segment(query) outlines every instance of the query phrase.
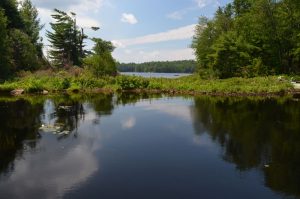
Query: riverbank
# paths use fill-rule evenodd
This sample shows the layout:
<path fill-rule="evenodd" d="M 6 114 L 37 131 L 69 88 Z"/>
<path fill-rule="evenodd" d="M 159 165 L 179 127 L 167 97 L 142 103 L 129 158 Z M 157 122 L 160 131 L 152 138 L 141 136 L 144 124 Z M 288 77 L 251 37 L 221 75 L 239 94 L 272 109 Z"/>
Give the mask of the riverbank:
<path fill-rule="evenodd" d="M 177 94 L 200 95 L 233 96 L 279 96 L 297 93 L 298 91 L 294 89 L 291 82 L 282 78 L 275 76 L 248 78 L 241 78 L 219 79 L 208 80 L 200 79 L 197 75 L 193 75 L 176 79 L 158 78 L 148 78 L 128 76 L 121 75 L 116 77 L 109 77 L 97 78 L 87 75 L 71 75 L 65 72 L 61 72 L 54 74 L 47 74 L 39 73 L 30 75 L 0 84 L 0 92 L 8 94 L 17 89 L 20 92 L 16 94 L 37 93 L 43 94 L 63 92 L 76 93 L 80 92 L 85 93 L 93 93 L 106 92 L 110 93 L 117 92 L 139 92 L 160 93 Z"/>

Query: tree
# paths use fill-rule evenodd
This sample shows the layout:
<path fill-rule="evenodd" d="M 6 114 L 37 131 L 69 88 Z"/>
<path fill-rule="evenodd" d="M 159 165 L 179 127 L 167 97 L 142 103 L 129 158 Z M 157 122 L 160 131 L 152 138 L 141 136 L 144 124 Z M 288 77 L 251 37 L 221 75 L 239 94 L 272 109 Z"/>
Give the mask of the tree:
<path fill-rule="evenodd" d="M 31 38 L 25 33 L 20 30 L 16 29 L 14 29 L 10 31 L 10 43 L 13 49 L 12 55 L 13 55 L 13 65 L 12 71 L 15 72 L 22 70 L 29 71 L 27 70 L 32 71 L 36 70 L 40 67 L 39 64 L 39 59 L 38 54 L 36 48 L 32 42 L 31 44 Z"/>
<path fill-rule="evenodd" d="M 7 24 L 7 19 L 4 15 L 4 12 L 1 8 L 0 10 L 0 61 L 0 79 L 3 79 L 7 77 L 10 71 L 9 64 L 11 62 L 10 57 L 10 49 L 8 43 Z"/>
<path fill-rule="evenodd" d="M 252 66 L 251 65 L 253 61 L 253 55 L 257 53 L 260 49 L 246 42 L 243 38 L 239 36 L 234 32 L 229 32 L 224 34 L 217 40 L 213 46 L 213 50 L 214 52 L 210 55 L 212 59 L 212 63 L 211 65 L 214 71 L 216 71 L 220 78 L 227 78 L 236 76 L 240 76 L 247 75 L 250 71 Z"/>
<path fill-rule="evenodd" d="M 0 9 L 1 7 L 4 11 L 4 14 L 7 18 L 7 25 L 8 29 L 14 28 L 19 29 L 24 29 L 24 25 L 23 20 L 18 9 L 18 4 L 16 0 L 1 0 L 0 3 Z"/>
<path fill-rule="evenodd" d="M 296 0 L 283 0 L 279 1 L 271 0 L 234 0 L 232 4 L 228 4 L 223 8 L 218 9 L 213 19 L 209 20 L 201 17 L 196 29 L 192 47 L 194 48 L 199 68 L 200 74 L 207 73 L 212 70 L 214 74 L 218 74 L 222 77 L 242 76 L 252 74 L 261 75 L 277 73 L 300 73 L 299 37 L 300 31 L 300 2 Z"/>
<path fill-rule="evenodd" d="M 30 0 L 24 0 L 21 4 L 21 6 L 20 13 L 23 20 L 24 26 L 24 32 L 30 37 L 31 41 L 31 42 L 36 48 L 38 55 L 41 59 L 43 58 L 43 54 L 42 50 L 43 48 L 42 39 L 39 34 L 42 29 L 43 29 L 44 25 L 41 25 L 40 20 L 38 17 L 38 13 L 37 9 L 33 6 Z"/>
<path fill-rule="evenodd" d="M 95 43 L 92 54 L 86 58 L 84 59 L 84 63 L 93 74 L 98 78 L 105 75 L 113 75 L 117 72 L 115 60 L 113 58 L 111 54 L 113 52 L 114 48 L 114 47 L 111 42 L 103 40 L 99 38 L 92 38 Z"/>
<path fill-rule="evenodd" d="M 85 36 L 81 35 L 83 34 L 78 28 L 76 24 L 76 17 L 75 19 L 76 14 L 71 12 L 71 16 L 64 12 L 57 9 L 54 9 L 55 13 L 51 16 L 57 21 L 54 23 L 50 23 L 51 27 L 54 32 L 47 31 L 47 36 L 51 44 L 51 49 L 49 53 L 50 54 L 50 58 L 54 65 L 58 67 L 67 67 L 72 65 L 76 65 L 81 66 L 81 58 L 84 56 L 79 52 L 81 52 L 82 44 L 81 39 Z"/>

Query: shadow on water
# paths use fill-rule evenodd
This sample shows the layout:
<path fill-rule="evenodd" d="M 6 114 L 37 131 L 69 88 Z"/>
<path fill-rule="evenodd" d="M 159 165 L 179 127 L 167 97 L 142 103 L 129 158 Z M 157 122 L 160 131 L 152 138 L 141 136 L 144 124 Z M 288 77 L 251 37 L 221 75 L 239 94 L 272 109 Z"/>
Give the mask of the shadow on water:
<path fill-rule="evenodd" d="M 190 107 L 194 130 L 197 137 L 207 133 L 214 142 L 221 146 L 223 160 L 236 165 L 237 172 L 244 172 L 255 168 L 263 175 L 265 186 L 271 188 L 274 192 L 278 192 L 288 196 L 300 197 L 300 103 L 287 99 L 263 99 L 194 97 L 194 105 Z M 117 106 L 133 105 L 146 99 L 154 100 L 165 96 L 159 95 L 122 93 L 124 94 L 108 95 L 100 94 L 88 96 L 77 95 L 71 96 L 36 97 L 12 100 L 0 100 L 0 177 L 8 175 L 14 171 L 16 160 L 22 158 L 24 151 L 33 150 L 44 135 L 38 131 L 42 124 L 58 125 L 71 133 L 57 137 L 58 141 L 73 136 L 76 140 L 78 127 L 85 121 L 88 110 L 92 109 L 97 115 L 94 124 L 99 124 L 102 116 L 111 115 Z"/>
<path fill-rule="evenodd" d="M 195 99 L 195 109 L 193 109 L 194 126 L 196 134 L 208 133 L 214 141 L 218 143 L 222 146 L 223 152 L 222 156 L 224 160 L 235 164 L 238 171 L 246 171 L 255 168 L 259 169 L 263 175 L 265 180 L 265 185 L 274 191 L 293 196 L 300 197 L 300 103 L 291 100 L 261 99 L 257 100 L 249 99 L 240 99 L 200 97 Z"/>

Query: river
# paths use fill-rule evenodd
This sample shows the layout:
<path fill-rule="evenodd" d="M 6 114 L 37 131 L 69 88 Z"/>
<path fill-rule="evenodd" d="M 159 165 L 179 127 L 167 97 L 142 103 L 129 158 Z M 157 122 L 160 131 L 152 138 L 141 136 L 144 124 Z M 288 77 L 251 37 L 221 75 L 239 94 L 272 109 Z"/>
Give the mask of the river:
<path fill-rule="evenodd" d="M 106 95 L 102 94 L 92 95 L 31 96 L 20 98 L 0 97 L 0 198 L 24 198 L 39 199 L 56 198 L 153 199 L 168 199 L 229 198 L 246 199 L 261 198 L 266 199 L 289 198 L 300 198 L 300 102 L 292 99 L 236 98 L 196 97 L 173 97 L 160 95 L 128 94 Z"/>

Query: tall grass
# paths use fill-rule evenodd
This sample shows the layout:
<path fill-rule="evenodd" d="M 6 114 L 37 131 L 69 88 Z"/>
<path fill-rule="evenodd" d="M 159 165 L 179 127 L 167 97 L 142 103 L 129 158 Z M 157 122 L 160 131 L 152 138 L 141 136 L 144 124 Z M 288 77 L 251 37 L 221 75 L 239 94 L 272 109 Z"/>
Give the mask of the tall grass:
<path fill-rule="evenodd" d="M 247 78 L 214 79 L 208 80 L 201 79 L 199 76 L 195 75 L 174 79 L 158 78 L 146 78 L 131 76 L 104 77 L 96 78 L 88 73 L 81 73 L 76 75 L 63 71 L 55 73 L 46 73 L 40 72 L 33 74 L 28 74 L 25 76 L 0 84 L 0 91 L 6 91 L 8 92 L 14 89 L 20 88 L 24 89 L 26 93 L 34 93 L 46 90 L 52 92 L 66 90 L 84 90 L 84 91 L 102 88 L 109 89 L 114 91 L 119 90 L 134 90 L 138 89 L 147 90 L 188 92 L 231 93 L 263 93 L 261 92 L 269 93 L 286 91 L 292 88 L 290 81 L 281 81 L 278 77 L 274 76 L 263 77 Z"/>

